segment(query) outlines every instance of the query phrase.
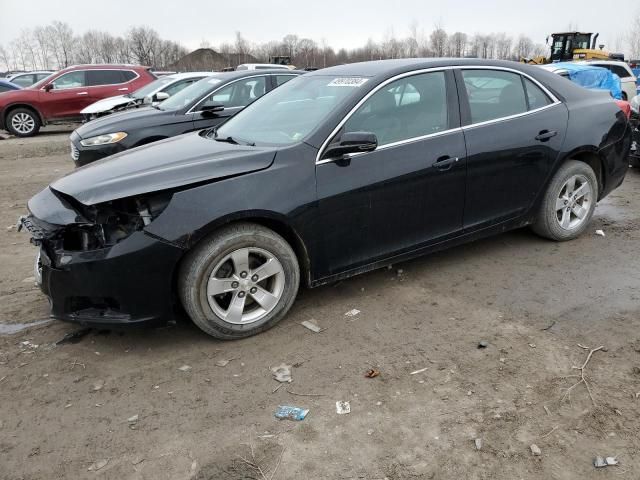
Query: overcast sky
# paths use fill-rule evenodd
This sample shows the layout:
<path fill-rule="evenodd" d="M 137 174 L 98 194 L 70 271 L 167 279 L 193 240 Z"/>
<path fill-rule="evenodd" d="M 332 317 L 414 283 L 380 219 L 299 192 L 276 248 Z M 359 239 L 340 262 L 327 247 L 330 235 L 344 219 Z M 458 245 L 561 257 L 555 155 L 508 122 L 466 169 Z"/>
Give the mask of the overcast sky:
<path fill-rule="evenodd" d="M 428 34 L 438 22 L 450 33 L 459 30 L 469 34 L 478 33 L 505 32 L 513 36 L 522 33 L 543 44 L 548 33 L 565 30 L 570 26 L 584 31 L 601 33 L 599 43 L 605 43 L 610 51 L 624 50 L 624 36 L 630 25 L 630 16 L 640 13 L 640 2 L 636 0 L 619 0 L 612 4 L 596 0 L 566 2 L 558 0 L 519 1 L 515 0 L 459 0 L 455 1 L 409 0 L 329 0 L 309 2 L 289 0 L 188 0 L 184 1 L 114 0 L 99 2 L 87 0 L 0 0 L 0 44 L 5 44 L 20 34 L 21 29 L 47 24 L 55 20 L 66 21 L 78 34 L 90 29 L 105 30 L 117 35 L 123 34 L 131 26 L 145 24 L 155 28 L 163 38 L 178 41 L 188 48 L 197 48 L 204 39 L 213 45 L 232 40 L 237 30 L 250 41 L 261 42 L 280 39 L 289 32 L 319 41 L 324 38 L 333 48 L 361 46 L 370 38 L 381 41 L 392 28 L 397 37 L 405 37 L 413 20 Z"/>

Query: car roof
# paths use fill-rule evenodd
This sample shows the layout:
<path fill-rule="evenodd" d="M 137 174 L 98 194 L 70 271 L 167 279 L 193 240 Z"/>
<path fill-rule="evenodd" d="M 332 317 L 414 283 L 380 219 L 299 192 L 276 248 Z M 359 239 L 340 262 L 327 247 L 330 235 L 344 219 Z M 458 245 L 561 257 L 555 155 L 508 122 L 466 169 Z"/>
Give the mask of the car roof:
<path fill-rule="evenodd" d="M 129 64 L 80 64 L 76 65 L 70 66 L 55 73 L 58 73 L 77 70 L 101 70 L 106 69 L 139 70 L 149 70 L 151 67 Z"/>
<path fill-rule="evenodd" d="M 290 74 L 301 75 L 309 73 L 297 70 L 287 70 L 283 72 L 283 69 L 273 69 L 269 70 L 265 69 L 266 70 L 243 70 L 237 71 L 217 72 L 211 75 L 212 78 L 217 78 L 224 81 L 230 81 L 236 79 L 247 77 L 263 75 L 268 74 Z"/>
<path fill-rule="evenodd" d="M 186 72 L 176 73 L 164 75 L 158 78 L 170 78 L 178 80 L 180 79 L 198 77 L 203 77 L 203 78 L 215 75 L 217 72 L 212 71 L 200 72 Z"/>

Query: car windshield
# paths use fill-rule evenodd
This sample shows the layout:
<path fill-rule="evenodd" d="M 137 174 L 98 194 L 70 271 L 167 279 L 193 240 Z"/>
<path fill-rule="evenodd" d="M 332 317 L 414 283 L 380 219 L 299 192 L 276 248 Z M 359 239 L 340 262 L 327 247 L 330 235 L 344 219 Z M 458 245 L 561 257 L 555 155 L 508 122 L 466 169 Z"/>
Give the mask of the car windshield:
<path fill-rule="evenodd" d="M 319 126 L 324 119 L 347 98 L 355 94 L 368 79 L 359 77 L 307 76 L 300 76 L 279 87 L 272 92 L 260 98 L 219 127 L 215 133 L 215 138 L 220 139 L 232 138 L 246 143 L 276 146 L 283 146 L 300 142 Z"/>
<path fill-rule="evenodd" d="M 131 93 L 131 97 L 135 99 L 143 99 L 147 96 L 152 94 L 159 90 L 165 86 L 175 81 L 175 79 L 171 77 L 162 77 L 157 79 L 137 90 Z"/>
<path fill-rule="evenodd" d="M 161 103 L 156 107 L 162 110 L 167 110 L 169 111 L 182 109 L 190 105 L 194 102 L 203 98 L 218 86 L 223 84 L 223 80 L 215 77 L 207 77 L 185 88 Z"/>

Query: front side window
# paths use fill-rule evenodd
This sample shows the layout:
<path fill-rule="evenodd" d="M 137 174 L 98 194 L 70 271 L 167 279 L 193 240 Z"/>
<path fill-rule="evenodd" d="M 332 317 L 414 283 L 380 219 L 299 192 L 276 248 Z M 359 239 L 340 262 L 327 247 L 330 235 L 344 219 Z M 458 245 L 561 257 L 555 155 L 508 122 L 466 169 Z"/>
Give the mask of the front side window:
<path fill-rule="evenodd" d="M 243 107 L 251 103 L 258 98 L 265 94 L 266 90 L 266 77 L 262 76 L 258 77 L 253 77 L 237 81 L 215 92 L 197 107 L 200 109 L 205 106 L 223 105 L 226 108 L 230 108 Z"/>
<path fill-rule="evenodd" d="M 472 123 L 478 123 L 510 116 L 527 112 L 527 101 L 521 75 L 515 73 L 495 70 L 461 70 L 468 99 Z"/>
<path fill-rule="evenodd" d="M 211 76 L 203 79 L 183 89 L 160 104 L 157 108 L 164 110 L 168 110 L 173 111 L 188 107 L 197 101 L 201 99 L 211 91 L 223 84 L 223 79 Z"/>
<path fill-rule="evenodd" d="M 448 117 L 445 72 L 431 72 L 408 77 L 392 82 L 379 90 L 360 106 L 344 125 L 342 132 L 367 132 L 376 134 L 379 146 L 395 142 L 431 134 L 446 130 L 448 125 Z"/>
<path fill-rule="evenodd" d="M 177 93 L 193 83 L 200 79 L 197 78 L 193 79 L 187 79 L 177 82 L 161 90 L 171 96 Z"/>
<path fill-rule="evenodd" d="M 72 88 L 78 88 L 86 86 L 85 75 L 85 71 L 75 71 L 66 73 L 55 79 L 52 83 L 55 90 L 67 89 Z"/>

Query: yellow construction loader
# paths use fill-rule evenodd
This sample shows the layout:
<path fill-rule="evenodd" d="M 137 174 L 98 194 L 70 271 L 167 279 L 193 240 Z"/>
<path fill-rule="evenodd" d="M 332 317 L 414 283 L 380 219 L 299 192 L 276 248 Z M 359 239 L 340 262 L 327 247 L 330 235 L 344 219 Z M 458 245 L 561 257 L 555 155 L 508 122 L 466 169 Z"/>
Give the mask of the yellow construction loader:
<path fill-rule="evenodd" d="M 532 64 L 546 64 L 556 62 L 579 60 L 608 60 L 616 57 L 603 50 L 605 45 L 599 45 L 597 50 L 596 44 L 599 34 L 576 32 L 551 33 L 551 51 L 549 57 L 542 56 L 521 59 L 522 62 Z M 547 46 L 549 43 L 549 37 L 547 37 Z"/>

